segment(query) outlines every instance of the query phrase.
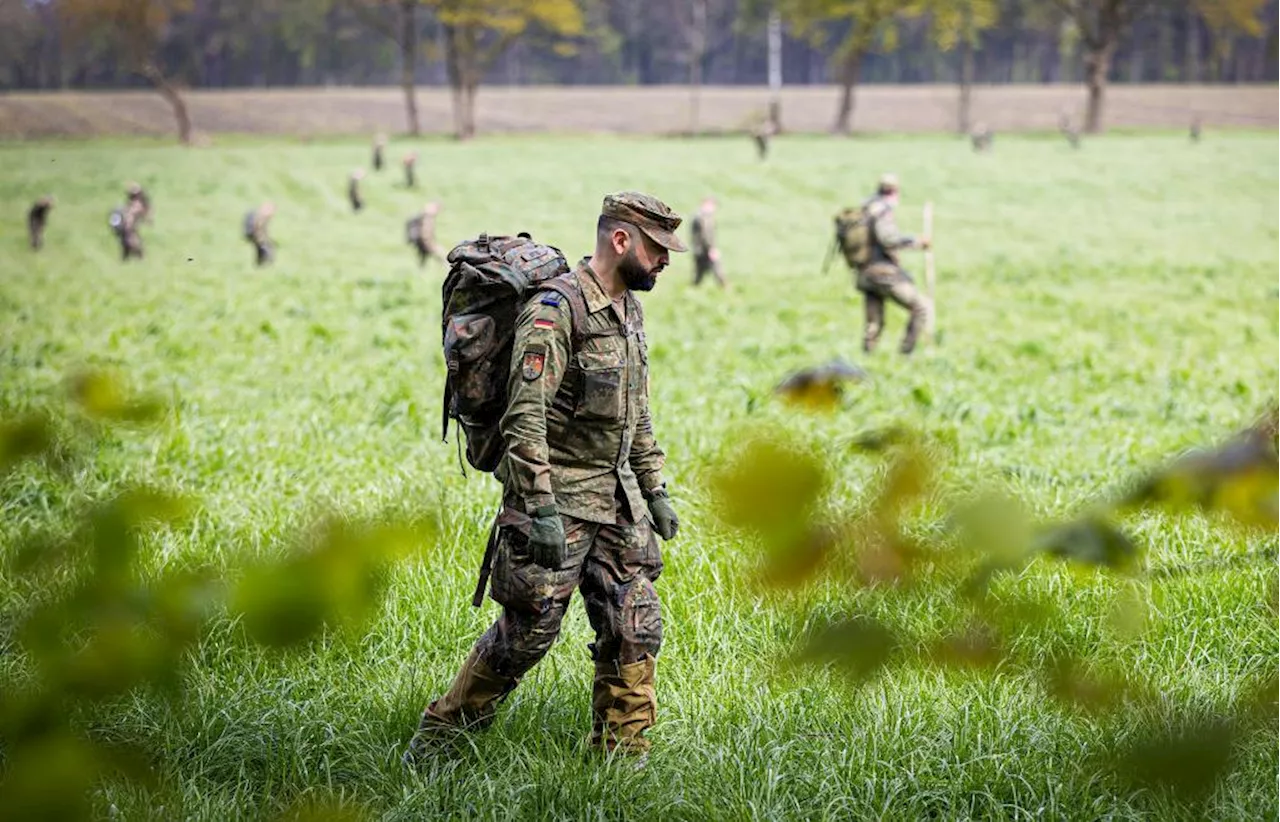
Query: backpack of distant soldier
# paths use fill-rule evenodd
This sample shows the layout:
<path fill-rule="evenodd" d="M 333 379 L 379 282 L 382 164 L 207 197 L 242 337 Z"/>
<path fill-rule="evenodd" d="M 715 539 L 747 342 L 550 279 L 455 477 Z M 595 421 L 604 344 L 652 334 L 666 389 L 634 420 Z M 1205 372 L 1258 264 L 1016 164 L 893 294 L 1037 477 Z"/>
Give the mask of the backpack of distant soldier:
<path fill-rule="evenodd" d="M 549 289 L 564 293 L 572 287 L 558 278 L 571 270 L 562 253 L 554 247 L 538 244 L 526 236 L 482 236 L 459 244 L 446 255 L 450 268 L 443 285 L 442 331 L 446 378 L 443 401 L 443 437 L 447 439 L 449 420 L 456 419 L 465 437 L 467 461 L 475 468 L 489 473 L 496 469 L 505 450 L 499 424 L 508 402 L 507 382 L 510 370 L 516 321 L 527 299 L 539 290 Z M 568 299 L 574 329 L 581 327 L 577 294 Z"/>
<path fill-rule="evenodd" d="M 418 243 L 421 238 L 421 217 L 415 215 L 405 223 L 406 243 L 412 245 Z"/>
<path fill-rule="evenodd" d="M 873 219 L 866 207 L 844 208 L 834 216 L 835 241 L 849 265 L 853 267 L 865 265 L 870 261 Z"/>
<path fill-rule="evenodd" d="M 117 234 L 122 234 L 125 229 L 125 214 L 123 209 L 118 208 L 111 211 L 108 220 L 109 227 Z"/>
<path fill-rule="evenodd" d="M 243 226 L 243 235 L 245 239 L 253 240 L 255 236 L 256 218 L 256 212 L 251 210 L 245 214 Z"/>

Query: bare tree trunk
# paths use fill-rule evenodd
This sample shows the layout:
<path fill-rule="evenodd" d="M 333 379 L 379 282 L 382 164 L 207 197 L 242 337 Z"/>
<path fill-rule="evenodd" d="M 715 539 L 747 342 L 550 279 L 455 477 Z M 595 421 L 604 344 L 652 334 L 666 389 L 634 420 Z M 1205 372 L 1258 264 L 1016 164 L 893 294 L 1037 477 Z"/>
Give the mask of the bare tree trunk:
<path fill-rule="evenodd" d="M 690 101 L 690 119 L 689 131 L 692 136 L 699 131 L 699 114 L 703 61 L 706 51 L 706 32 L 707 0 L 693 0 L 691 12 L 692 17 L 689 41 Z"/>
<path fill-rule="evenodd" d="M 958 129 L 961 134 L 968 134 L 971 127 L 971 101 L 974 70 L 974 61 L 972 47 L 966 37 L 961 44 L 961 56 L 959 78 Z"/>
<path fill-rule="evenodd" d="M 463 85 L 463 117 L 461 139 L 468 140 L 477 134 L 475 109 L 478 90 L 478 80 L 469 77 Z"/>
<path fill-rule="evenodd" d="M 1196 14 L 1188 7 L 1185 18 L 1185 34 L 1184 51 L 1185 81 L 1189 83 L 1197 83 L 1201 81 L 1201 64 L 1200 31 Z"/>
<path fill-rule="evenodd" d="M 454 121 L 454 138 L 461 140 L 466 139 L 466 120 L 465 113 L 466 103 L 461 62 L 462 36 L 456 26 L 445 26 L 445 40 L 446 71 L 451 89 L 453 122 Z"/>
<path fill-rule="evenodd" d="M 186 104 L 176 85 L 166 78 L 159 68 L 154 63 L 146 63 L 139 72 L 153 84 L 158 92 L 172 108 L 177 127 L 179 140 L 182 145 L 190 145 L 192 136 L 192 124 Z"/>
<path fill-rule="evenodd" d="M 1085 57 L 1086 81 L 1088 92 L 1088 102 L 1085 129 L 1087 133 L 1094 134 L 1100 133 L 1102 129 L 1102 119 L 1105 89 L 1110 66 L 1115 48 L 1115 42 L 1113 38 L 1096 47 L 1091 47 Z"/>
<path fill-rule="evenodd" d="M 855 103 L 854 90 L 860 77 L 861 61 L 861 52 L 856 52 L 847 57 L 841 71 L 841 95 L 836 119 L 832 129 L 835 134 L 848 135 L 852 132 L 852 117 Z"/>
<path fill-rule="evenodd" d="M 416 72 L 418 49 L 418 35 L 416 13 L 417 3 L 413 0 L 400 0 L 400 27 L 398 40 L 401 60 L 401 85 L 405 99 L 407 123 L 409 134 L 413 136 L 419 136 L 421 132 L 420 122 L 416 99 Z"/>

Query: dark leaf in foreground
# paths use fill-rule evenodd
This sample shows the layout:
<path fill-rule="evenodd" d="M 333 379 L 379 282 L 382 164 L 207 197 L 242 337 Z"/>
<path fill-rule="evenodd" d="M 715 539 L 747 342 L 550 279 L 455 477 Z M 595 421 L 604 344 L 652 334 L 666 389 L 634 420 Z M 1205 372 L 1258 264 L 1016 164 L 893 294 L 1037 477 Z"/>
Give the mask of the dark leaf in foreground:
<path fill-rule="evenodd" d="M 1052 556 L 1088 565 L 1104 567 L 1124 572 L 1130 572 L 1136 569 L 1140 560 L 1140 552 L 1135 543 L 1112 523 L 1096 515 L 1090 515 L 1051 528 L 1038 536 L 1034 544 L 1039 550 Z"/>
<path fill-rule="evenodd" d="M 1049 666 L 1044 675 L 1044 686 L 1048 695 L 1067 706 L 1086 713 L 1098 714 L 1108 712 L 1116 708 L 1131 696 L 1131 685 L 1124 677 L 1109 673 L 1089 670 L 1075 659 L 1060 659 Z"/>
<path fill-rule="evenodd" d="M 1113 766 L 1116 772 L 1136 786 L 1147 788 L 1165 788 L 1171 790 L 1184 802 L 1192 802 L 1206 797 L 1224 774 L 1230 762 L 1236 732 L 1233 723 L 1224 719 L 1202 721 L 1174 729 L 1162 729 L 1124 745 L 1117 752 Z"/>
<path fill-rule="evenodd" d="M 795 539 L 766 542 L 764 564 L 760 574 L 762 582 L 769 587 L 788 588 L 798 587 L 813 578 L 821 569 L 836 543 L 836 534 L 829 528 L 815 526 L 797 535 Z"/>
<path fill-rule="evenodd" d="M 1277 514 L 1278 474 L 1274 419 L 1269 418 L 1246 430 L 1215 450 L 1192 452 L 1149 476 L 1124 497 L 1121 504 L 1131 508 L 1160 505 L 1175 509 L 1197 507 L 1209 511 L 1223 511 L 1246 525 L 1274 531 L 1279 520 Z"/>
<path fill-rule="evenodd" d="M 838 406 L 845 384 L 862 382 L 869 378 L 865 371 L 842 360 L 837 359 L 827 364 L 798 371 L 785 378 L 775 389 L 775 393 L 791 404 L 810 410 L 829 410 Z"/>
<path fill-rule="evenodd" d="M 2 476 L 23 460 L 40 457 L 45 454 L 54 446 L 54 436 L 51 423 L 47 417 L 37 414 L 31 414 L 20 418 L 0 422 L 0 476 Z"/>
<path fill-rule="evenodd" d="M 850 442 L 851 450 L 869 453 L 878 453 L 894 446 L 906 444 L 914 441 L 915 435 L 910 429 L 904 426 L 888 426 L 888 427 L 860 432 L 854 436 Z"/>
<path fill-rule="evenodd" d="M 876 620 L 862 615 L 826 625 L 813 631 L 804 641 L 798 655 L 800 661 L 833 667 L 854 684 L 867 680 L 890 661 L 897 648 L 897 642 L 891 631 Z"/>

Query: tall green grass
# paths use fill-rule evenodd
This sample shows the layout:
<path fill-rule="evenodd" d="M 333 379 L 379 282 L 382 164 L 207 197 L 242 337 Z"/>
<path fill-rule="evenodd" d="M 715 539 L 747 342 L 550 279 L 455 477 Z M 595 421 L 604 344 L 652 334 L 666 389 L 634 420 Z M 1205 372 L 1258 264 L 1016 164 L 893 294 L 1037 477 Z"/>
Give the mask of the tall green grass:
<path fill-rule="evenodd" d="M 25 469 L 5 480 L 0 553 L 34 531 L 71 528 L 70 509 L 127 482 L 151 482 L 201 500 L 192 521 L 149 542 L 145 572 L 278 556 L 320 513 L 441 512 L 440 541 L 395 570 L 383 608 L 364 632 L 281 653 L 259 649 L 224 619 L 195 651 L 180 701 L 142 692 L 78 718 L 97 738 L 141 743 L 160 776 L 153 786 L 108 779 L 93 796 L 96 809 L 130 819 L 267 817 L 309 797 L 338 797 L 381 818 L 1011 818 L 1015 819 L 1266 818 L 1277 812 L 1275 723 L 1242 739 L 1214 792 L 1195 803 L 1121 783 L 1097 768 L 1097 757 L 1148 727 L 1212 715 L 1277 666 L 1275 535 L 1254 536 L 1202 515 L 1141 514 L 1126 523 L 1149 553 L 1151 616 L 1136 636 L 1115 629 L 1108 612 L 1123 581 L 1041 565 L 1001 584 L 1000 596 L 1046 596 L 1061 608 L 1055 642 L 1131 674 L 1165 696 L 1152 715 L 1102 719 L 1068 710 L 1019 673 L 892 669 L 854 690 L 829 672 L 780 666 L 809 622 L 856 607 L 905 632 L 934 637 L 955 626 L 962 610 L 941 591 L 820 588 L 762 597 L 741 580 L 757 549 L 721 526 L 709 482 L 720 464 L 748 436 L 780 430 L 826 457 L 836 477 L 828 505 L 848 507 L 871 491 L 881 466 L 845 447 L 857 431 L 903 423 L 939 444 L 943 490 L 1003 492 L 1042 518 L 1064 517 L 1184 448 L 1214 442 L 1250 421 L 1277 392 L 1277 175 L 1274 134 L 1230 133 L 1191 146 L 1180 134 L 1090 140 L 1078 153 L 1057 139 L 1001 138 L 989 156 L 951 138 L 780 139 L 764 164 L 746 141 L 513 138 L 420 144 L 420 190 L 403 190 L 395 166 L 365 181 L 366 211 L 353 216 L 345 203 L 346 174 L 368 160 L 362 142 L 237 142 L 193 151 L 139 141 L 0 145 L 0 197 L 12 214 L 0 227 L 0 417 L 59 404 L 65 375 L 83 367 L 113 368 L 172 403 L 157 429 L 114 429 L 70 481 Z M 403 773 L 396 760 L 425 701 L 441 691 L 497 607 L 467 605 L 498 488 L 490 478 L 460 474 L 454 445 L 439 442 L 439 263 L 420 272 L 403 240 L 403 221 L 428 198 L 442 200 L 441 240 L 526 230 L 575 257 L 589 253 L 601 195 L 621 189 L 647 190 L 687 214 L 705 194 L 716 194 L 729 292 L 692 288 L 691 261 L 677 258 L 645 302 L 651 352 L 653 409 L 682 526 L 659 584 L 668 627 L 659 669 L 656 750 L 644 771 L 587 756 L 590 627 L 575 604 L 559 644 L 504 705 L 498 722 L 457 756 L 437 759 L 423 777 Z M 861 304 L 845 271 L 819 272 L 836 207 L 860 201 L 886 169 L 903 178 L 902 228 L 918 230 L 920 205 L 935 201 L 940 345 L 905 361 L 893 352 L 905 318 L 892 310 L 880 353 L 861 355 Z M 873 374 L 831 415 L 807 415 L 773 402 L 769 391 L 789 371 L 841 356 Z M 156 206 L 143 263 L 122 264 L 105 219 L 130 179 L 146 185 Z M 278 264 L 257 270 L 239 229 L 243 212 L 266 198 L 277 203 Z M 43 253 L 27 252 L 21 211 L 41 193 L 58 197 Z M 0 575 L 0 598 L 39 597 Z M 22 678 L 22 662 L 5 653 L 0 678 Z M 942 512 L 925 510 L 912 527 L 931 534 Z"/>

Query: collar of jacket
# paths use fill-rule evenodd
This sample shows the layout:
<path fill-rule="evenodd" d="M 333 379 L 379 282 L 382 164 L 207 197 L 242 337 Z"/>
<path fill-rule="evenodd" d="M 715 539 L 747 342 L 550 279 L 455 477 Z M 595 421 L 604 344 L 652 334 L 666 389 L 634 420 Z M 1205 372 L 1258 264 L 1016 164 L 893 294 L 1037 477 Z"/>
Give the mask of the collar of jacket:
<path fill-rule="evenodd" d="M 589 265 L 589 258 L 583 258 L 579 265 L 578 274 L 578 280 L 581 287 L 588 312 L 594 313 L 611 306 L 611 301 L 597 275 Z M 581 276 L 585 272 L 586 276 Z"/>

